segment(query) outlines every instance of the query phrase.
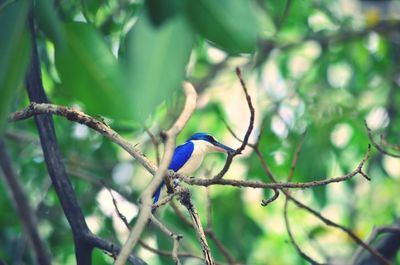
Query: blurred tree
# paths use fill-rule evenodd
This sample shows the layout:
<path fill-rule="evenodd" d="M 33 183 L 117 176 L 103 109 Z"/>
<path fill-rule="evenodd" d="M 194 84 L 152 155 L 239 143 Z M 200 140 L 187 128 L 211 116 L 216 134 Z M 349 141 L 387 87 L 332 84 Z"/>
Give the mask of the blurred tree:
<path fill-rule="evenodd" d="M 346 264 L 400 264 L 399 242 L 400 128 L 399 110 L 400 102 L 400 22 L 399 1 L 350 1 L 178 0 L 86 0 L 54 1 L 0 0 L 0 175 L 5 177 L 1 183 L 0 204 L 0 264 L 43 264 L 47 258 L 54 264 L 111 264 L 129 233 L 121 218 L 126 217 L 128 225 L 135 225 L 140 207 L 138 199 L 151 179 L 143 166 L 110 140 L 114 131 L 158 164 L 162 156 L 163 132 L 173 124 L 183 107 L 184 97 L 180 89 L 183 79 L 194 84 L 199 96 L 196 110 L 177 140 L 178 145 L 194 132 L 207 131 L 230 146 L 239 147 L 249 127 L 250 113 L 246 97 L 234 69 L 240 66 L 255 112 L 254 126 L 243 154 L 235 157 L 223 179 L 263 183 L 310 183 L 355 173 L 339 182 L 305 189 L 242 188 L 214 183 L 206 188 L 191 180 L 181 181 L 180 187 L 188 187 L 202 224 L 215 261 L 232 264 L 304 264 L 311 263 Z M 133 264 L 172 264 L 178 261 L 171 259 L 173 244 L 179 241 L 179 260 L 183 264 L 204 264 L 200 245 L 184 207 L 175 199 L 157 211 L 156 217 L 174 236 L 167 235 L 154 224 L 147 226 L 129 260 Z M 91 127 L 99 129 L 103 135 L 77 122 L 78 112 L 72 111 L 61 117 L 48 114 L 17 122 L 7 122 L 12 112 L 26 108 L 30 102 L 48 102 L 81 110 L 89 115 L 86 120 Z M 224 167 L 224 156 L 211 155 L 197 173 L 197 177 L 216 175 Z M 371 142 L 372 150 L 364 165 L 359 166 Z M 24 217 L 23 212 L 34 216 L 32 224 Z M 267 200 L 279 192 L 280 196 L 267 205 Z M 18 180 L 13 185 L 9 178 Z"/>

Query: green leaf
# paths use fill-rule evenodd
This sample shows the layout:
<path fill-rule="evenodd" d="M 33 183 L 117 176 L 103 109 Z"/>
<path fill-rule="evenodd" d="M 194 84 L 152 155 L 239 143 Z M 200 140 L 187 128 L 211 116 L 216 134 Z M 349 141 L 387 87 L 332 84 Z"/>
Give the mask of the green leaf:
<path fill-rule="evenodd" d="M 184 17 L 180 16 L 175 16 L 169 19 L 159 27 L 154 26 L 146 15 L 142 14 L 137 23 L 127 35 L 125 46 L 125 64 L 126 74 L 129 83 L 132 87 L 131 94 L 132 103 L 135 108 L 135 115 L 142 122 L 154 109 L 158 105 L 174 91 L 181 87 L 181 83 L 185 76 L 185 67 L 188 62 L 193 42 L 193 34 Z"/>
<path fill-rule="evenodd" d="M 180 0 L 146 0 L 145 3 L 149 16 L 151 20 L 154 24 L 158 26 L 165 22 L 168 19 L 176 15 L 180 10 L 182 1 Z"/>
<path fill-rule="evenodd" d="M 62 80 L 63 86 L 73 94 L 73 96 L 83 103 L 87 111 L 97 114 L 108 116 L 115 119 L 127 119 L 132 118 L 132 110 L 126 87 L 124 85 L 124 80 L 118 62 L 97 32 L 90 25 L 83 23 L 71 23 L 65 25 L 66 41 L 65 47 L 56 47 L 56 65 Z"/>
<path fill-rule="evenodd" d="M 37 20 L 41 29 L 45 32 L 48 37 L 58 45 L 62 45 L 64 41 L 64 33 L 62 25 L 57 15 L 57 13 L 53 6 L 53 1 L 43 0 L 36 0 L 34 8 L 35 17 Z"/>
<path fill-rule="evenodd" d="M 29 5 L 29 1 L 17 1 L 6 6 L 0 12 L 0 63 L 0 131 L 1 131 L 9 113 L 9 108 L 14 96 L 24 77 L 29 58 L 30 48 L 30 39 L 27 31 L 26 24 L 27 13 Z"/>
<path fill-rule="evenodd" d="M 252 9 L 248 0 L 237 0 L 233 1 L 229 0 L 221 0 L 217 1 L 213 0 L 200 0 L 196 1 L 186 1 L 187 14 L 193 26 L 198 32 L 221 48 L 233 54 L 254 52 L 259 33 L 258 22 L 255 14 Z"/>

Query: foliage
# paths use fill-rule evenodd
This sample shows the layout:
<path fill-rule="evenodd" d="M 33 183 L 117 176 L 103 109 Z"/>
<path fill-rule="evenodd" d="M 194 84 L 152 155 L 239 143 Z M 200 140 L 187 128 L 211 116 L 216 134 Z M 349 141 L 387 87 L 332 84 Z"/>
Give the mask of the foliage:
<path fill-rule="evenodd" d="M 6 123 L 9 114 L 28 105 L 29 101 L 22 89 L 32 46 L 26 26 L 31 7 L 36 25 L 36 40 L 40 56 L 42 79 L 51 103 L 78 108 L 102 120 L 145 153 L 151 160 L 156 161 L 156 149 L 147 129 L 160 141 L 159 132 L 168 128 L 174 121 L 182 106 L 181 81 L 188 80 L 194 84 L 200 96 L 197 110 L 176 142 L 181 143 L 194 132 L 207 131 L 226 144 L 235 147 L 240 146 L 220 119 L 225 120 L 241 139 L 248 125 L 248 108 L 233 67 L 240 66 L 256 108 L 256 127 L 250 141 L 254 143 L 261 132 L 259 147 L 268 165 L 281 183 L 286 181 L 297 146 L 303 134 L 307 131 L 293 178 L 293 182 L 306 182 L 340 176 L 354 170 L 365 154 L 370 141 L 364 123 L 365 119 L 376 136 L 383 134 L 383 147 L 397 151 L 384 142 L 399 145 L 400 123 L 399 62 L 400 54 L 397 38 L 399 22 L 390 20 L 382 14 L 374 25 L 361 7 L 345 13 L 341 3 L 329 1 L 259 1 L 167 0 L 130 1 L 98 0 L 44 1 L 15 0 L 0 2 L 0 127 L 6 139 L 14 164 L 37 215 L 40 234 L 50 248 L 54 264 L 74 264 L 74 242 L 56 194 L 51 186 L 33 120 Z M 93 233 L 122 244 L 128 233 L 118 217 L 101 181 L 123 196 L 121 210 L 134 224 L 140 195 L 152 177 L 120 148 L 90 129 L 62 118 L 54 117 L 59 146 L 81 207 Z M 273 195 L 270 190 L 253 189 L 214 185 L 211 189 L 213 231 L 236 260 L 244 264 L 307 264 L 289 242 L 283 216 L 284 195 L 265 207 L 260 207 L 260 201 Z M 294 196 L 330 219 L 350 229 L 362 239 L 366 239 L 375 226 L 390 225 L 398 220 L 400 213 L 399 193 L 400 167 L 399 159 L 380 153 L 374 148 L 364 171 L 373 179 L 369 183 L 359 175 L 346 182 L 315 188 L 293 191 Z M 328 227 L 307 212 L 289 204 L 289 216 L 298 246 L 315 259 L 341 262 L 350 258 L 358 246 L 345 234 Z M 25 235 L 7 192 L 0 193 L 0 259 L 12 264 L 21 260 L 25 265 L 35 263 Z M 248 147 L 242 156 L 236 157 L 225 178 L 269 181 L 254 151 Z M 180 249 L 202 255 L 194 231 L 178 218 L 170 206 L 165 206 L 157 212 L 161 221 L 173 231 L 184 236 Z M 148 228 L 142 239 L 159 249 L 171 251 L 171 240 L 156 229 Z M 190 186 L 199 214 L 206 224 L 205 187 Z M 158 256 L 139 246 L 133 252 L 150 264 L 172 264 L 171 258 Z M 203 176 L 207 168 L 216 174 L 225 162 L 225 156 L 211 155 L 196 176 Z M 93 254 L 95 264 L 111 264 L 113 259 L 99 250 Z M 210 243 L 215 260 L 225 262 L 225 258 L 214 243 Z M 199 264 L 197 259 L 180 259 L 186 264 Z M 3 192 L 8 189 L 4 182 L 0 182 Z"/>

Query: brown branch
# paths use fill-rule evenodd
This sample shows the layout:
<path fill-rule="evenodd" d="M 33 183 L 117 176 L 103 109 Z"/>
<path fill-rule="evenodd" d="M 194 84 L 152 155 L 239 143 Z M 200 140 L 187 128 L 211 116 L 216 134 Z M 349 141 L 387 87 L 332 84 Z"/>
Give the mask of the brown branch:
<path fill-rule="evenodd" d="M 152 247 L 145 242 L 141 240 L 140 239 L 139 243 L 143 248 L 149 251 L 159 255 L 161 256 L 170 257 L 172 256 L 172 252 L 157 249 Z M 203 261 L 205 260 L 201 257 L 190 253 L 183 252 L 179 252 L 181 253 L 178 253 L 178 256 L 182 258 L 195 258 Z M 224 263 L 215 261 L 215 265 L 225 265 Z"/>
<path fill-rule="evenodd" d="M 384 137 L 382 134 L 380 137 L 382 145 L 395 150 L 398 151 L 400 151 L 400 145 L 397 145 L 389 143 Z"/>
<path fill-rule="evenodd" d="M 190 193 L 187 189 L 183 191 L 182 190 L 179 200 L 182 205 L 185 206 L 188 211 L 190 216 L 191 216 L 193 227 L 196 233 L 198 240 L 200 243 L 205 261 L 206 265 L 211 265 L 215 264 L 209 247 L 206 238 L 198 213 L 192 202 Z"/>
<path fill-rule="evenodd" d="M 156 203 L 152 205 L 152 209 L 153 211 L 158 208 L 170 202 L 179 192 L 175 191 L 174 193 L 169 194 L 166 196 L 158 200 L 157 203 Z"/>
<path fill-rule="evenodd" d="M 351 239 L 383 262 L 383 264 L 390 265 L 390 262 L 378 252 L 370 246 L 362 241 L 359 237 L 355 234 L 350 229 L 338 224 L 327 218 L 322 215 L 315 210 L 304 204 L 299 201 L 290 195 L 287 197 L 292 201 L 299 207 L 311 213 L 327 225 L 338 229 L 342 231 L 348 235 Z"/>
<path fill-rule="evenodd" d="M 274 193 L 274 195 L 268 199 L 266 200 L 262 200 L 261 205 L 264 207 L 276 200 L 279 196 L 280 193 L 279 193 L 278 189 L 273 189 Z"/>
<path fill-rule="evenodd" d="M 338 177 L 315 181 L 300 183 L 287 183 L 281 182 L 267 183 L 259 181 L 249 181 L 229 179 L 216 179 L 194 178 L 190 178 L 178 175 L 177 173 L 178 178 L 191 185 L 203 186 L 220 185 L 225 185 L 237 187 L 243 187 L 275 189 L 302 189 L 315 187 L 328 185 L 329 184 L 342 182 L 347 180 L 353 177 L 358 174 L 363 176 L 366 174 L 361 174 L 362 170 L 366 160 L 364 158 L 355 170 L 345 175 Z"/>
<path fill-rule="evenodd" d="M 305 138 L 307 131 L 305 131 L 302 135 L 299 143 L 298 144 L 293 158 L 292 161 L 289 174 L 287 178 L 288 182 L 291 182 L 294 174 L 295 168 L 297 164 L 300 154 Z M 360 171 L 361 173 L 361 170 Z"/>
<path fill-rule="evenodd" d="M 152 205 L 152 196 L 161 183 L 167 172 L 175 147 L 175 143 L 176 137 L 186 124 L 195 109 L 196 105 L 197 94 L 193 86 L 189 83 L 184 83 L 183 86 L 186 98 L 185 105 L 181 113 L 181 114 L 173 125 L 165 134 L 166 138 L 164 155 L 159 167 L 155 173 L 153 178 L 141 196 L 142 203 L 140 212 L 136 222 L 130 233 L 126 242 L 122 248 L 121 252 L 114 265 L 121 265 L 125 264 L 126 259 L 133 248 L 139 239 L 151 215 Z"/>
<path fill-rule="evenodd" d="M 400 235 L 400 226 L 396 225 L 391 225 L 393 226 L 383 226 L 374 228 L 370 235 L 366 241 L 365 243 L 368 245 L 371 245 L 380 234 L 385 233 L 399 233 Z M 358 259 L 361 256 L 363 249 L 361 246 L 359 246 L 353 255 L 351 264 L 354 264 Z"/>
<path fill-rule="evenodd" d="M 193 225 L 192 221 L 185 217 L 181 210 L 178 207 L 174 201 L 171 201 L 170 204 L 171 206 L 175 212 L 178 218 L 185 224 L 191 227 L 193 226 Z"/>
<path fill-rule="evenodd" d="M 292 244 L 301 257 L 308 261 L 312 264 L 323 264 L 316 261 L 304 252 L 297 243 L 291 230 L 290 224 L 288 216 L 288 203 L 290 198 L 292 198 L 289 191 L 287 190 L 282 190 L 285 195 L 284 213 L 284 217 L 286 229 L 289 236 L 289 238 Z M 295 154 L 294 154 L 289 172 L 287 179 L 288 183 L 292 180 L 294 172 L 299 156 L 305 137 L 305 133 L 304 133 L 301 138 L 301 139 L 296 148 Z"/>
<path fill-rule="evenodd" d="M 223 243 L 218 239 L 213 229 L 212 224 L 212 204 L 210 195 L 209 190 L 210 189 L 206 188 L 207 201 L 206 206 L 206 213 L 207 225 L 205 230 L 205 234 L 211 238 L 211 239 L 215 244 L 219 250 L 224 256 L 229 263 L 230 264 L 238 264 L 238 263 L 235 258 L 231 255 L 225 247 Z"/>
<path fill-rule="evenodd" d="M 154 147 L 154 148 L 156 155 L 156 162 L 158 166 L 160 163 L 160 156 L 159 147 L 160 143 L 156 138 L 152 132 L 147 128 L 145 128 L 146 133 L 148 134 Z"/>
<path fill-rule="evenodd" d="M 364 120 L 365 126 L 367 130 L 368 136 L 371 142 L 377 150 L 384 154 L 397 158 L 400 158 L 400 154 L 395 154 L 387 151 L 376 142 L 373 137 L 372 132 L 368 125 L 366 120 Z"/>
<path fill-rule="evenodd" d="M 255 112 L 251 99 L 250 95 L 248 94 L 248 90 L 246 85 L 244 81 L 239 67 L 237 67 L 236 70 L 236 74 L 239 79 L 240 83 L 245 94 L 247 103 L 250 111 L 250 115 L 249 124 L 241 145 L 239 148 L 237 148 L 234 154 L 229 154 L 227 158 L 226 162 L 223 168 L 217 175 L 212 178 L 216 180 L 224 178 L 223 177 L 229 169 L 234 157 L 240 154 L 245 148 L 248 142 L 249 138 L 254 126 Z"/>
<path fill-rule="evenodd" d="M 19 180 L 19 177 L 15 171 L 12 167 L 12 161 L 7 152 L 6 147 L 2 138 L 0 138 L 0 167 L 2 171 L 7 185 L 14 203 L 21 222 L 26 233 L 33 248 L 38 264 L 49 265 L 51 264 L 51 259 L 50 254 L 47 247 L 42 239 L 40 238 L 37 226 L 36 218 L 32 209 L 29 204 L 28 199 Z"/>
<path fill-rule="evenodd" d="M 20 111 L 15 112 L 10 115 L 9 120 L 14 121 L 24 120 L 37 115 L 46 113 L 61 116 L 66 118 L 71 121 L 79 123 L 87 126 L 95 130 L 101 134 L 115 143 L 119 145 L 125 150 L 140 163 L 144 166 L 144 168 L 152 174 L 156 171 L 156 166 L 148 159 L 136 148 L 117 133 L 107 125 L 100 121 L 80 111 L 75 109 L 62 106 L 45 103 L 38 103 L 32 102 L 28 107 Z"/>
<path fill-rule="evenodd" d="M 173 250 L 171 256 L 174 261 L 176 265 L 180 265 L 181 264 L 178 257 L 178 252 L 179 242 L 182 238 L 183 237 L 172 232 L 164 225 L 157 219 L 152 214 L 150 217 L 151 222 L 155 225 L 164 233 L 173 240 Z M 129 223 L 126 218 L 125 215 L 123 215 L 119 209 L 118 205 L 112 192 L 110 188 L 106 187 L 112 199 L 113 204 L 118 216 L 123 222 L 128 230 L 130 229 Z M 141 244 L 141 240 L 139 240 L 139 244 Z"/>
<path fill-rule="evenodd" d="M 301 257 L 308 261 L 312 264 L 314 264 L 318 265 L 323 264 L 316 261 L 305 253 L 302 250 L 295 240 L 293 235 L 291 229 L 288 216 L 288 197 L 285 198 L 284 211 L 284 219 L 287 232 L 288 233 L 291 244 L 295 247 L 296 251 L 298 252 Z"/>

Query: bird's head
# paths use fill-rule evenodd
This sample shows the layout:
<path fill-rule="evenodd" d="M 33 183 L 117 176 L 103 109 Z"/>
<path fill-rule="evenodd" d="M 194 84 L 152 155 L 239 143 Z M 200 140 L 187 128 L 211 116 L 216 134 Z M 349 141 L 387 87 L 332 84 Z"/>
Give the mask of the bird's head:
<path fill-rule="evenodd" d="M 191 141 L 197 143 L 195 144 L 200 144 L 206 148 L 208 152 L 216 151 L 217 152 L 225 152 L 229 154 L 231 154 L 235 153 L 235 150 L 223 144 L 218 142 L 214 137 L 209 134 L 205 133 L 195 133 L 186 141 Z"/>

